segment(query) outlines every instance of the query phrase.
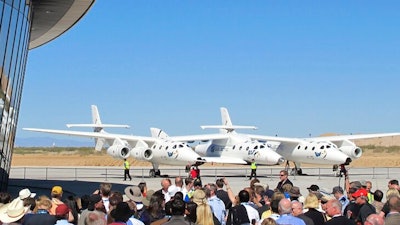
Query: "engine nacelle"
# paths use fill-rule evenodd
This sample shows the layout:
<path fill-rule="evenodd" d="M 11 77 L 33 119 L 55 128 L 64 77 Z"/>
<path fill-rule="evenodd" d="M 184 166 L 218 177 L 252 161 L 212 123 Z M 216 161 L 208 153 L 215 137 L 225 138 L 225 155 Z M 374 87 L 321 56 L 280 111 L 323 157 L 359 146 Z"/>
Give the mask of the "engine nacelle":
<path fill-rule="evenodd" d="M 131 151 L 129 147 L 124 145 L 111 145 L 107 150 L 107 154 L 108 154 L 117 159 L 125 159 L 129 157 L 129 155 L 130 151 Z"/>
<path fill-rule="evenodd" d="M 350 157 L 352 159 L 357 159 L 361 157 L 362 155 L 362 149 L 356 146 L 341 146 L 339 149 L 344 153 Z"/>
<path fill-rule="evenodd" d="M 152 150 L 146 147 L 136 147 L 131 150 L 131 156 L 137 159 L 138 160 L 144 160 L 148 161 L 152 159 L 153 158 L 153 154 Z"/>

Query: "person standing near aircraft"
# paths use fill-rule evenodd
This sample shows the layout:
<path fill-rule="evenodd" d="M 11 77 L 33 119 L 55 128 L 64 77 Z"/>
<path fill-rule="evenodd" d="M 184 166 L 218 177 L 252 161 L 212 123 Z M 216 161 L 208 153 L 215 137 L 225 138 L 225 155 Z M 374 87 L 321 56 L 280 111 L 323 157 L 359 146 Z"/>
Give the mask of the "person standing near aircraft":
<path fill-rule="evenodd" d="M 250 167 L 251 168 L 251 172 L 249 180 L 251 180 L 253 177 L 254 175 L 254 178 L 257 178 L 256 172 L 257 168 L 257 165 L 254 159 L 252 159 Z"/>
<path fill-rule="evenodd" d="M 128 161 L 126 160 L 128 159 L 124 159 L 124 165 L 123 163 L 124 169 L 124 181 L 126 181 L 126 179 L 128 176 L 131 181 L 132 179 L 130 175 L 130 165 Z"/>

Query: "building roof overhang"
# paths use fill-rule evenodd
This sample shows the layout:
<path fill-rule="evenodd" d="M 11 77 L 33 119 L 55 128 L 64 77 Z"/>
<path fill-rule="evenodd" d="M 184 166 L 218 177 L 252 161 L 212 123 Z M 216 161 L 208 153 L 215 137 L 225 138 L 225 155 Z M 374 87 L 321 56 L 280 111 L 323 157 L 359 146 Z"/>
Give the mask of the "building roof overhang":
<path fill-rule="evenodd" d="M 32 20 L 31 33 L 29 45 L 29 50 L 40 46 L 56 38 L 65 32 L 73 26 L 83 17 L 93 4 L 96 0 L 32 0 Z"/>

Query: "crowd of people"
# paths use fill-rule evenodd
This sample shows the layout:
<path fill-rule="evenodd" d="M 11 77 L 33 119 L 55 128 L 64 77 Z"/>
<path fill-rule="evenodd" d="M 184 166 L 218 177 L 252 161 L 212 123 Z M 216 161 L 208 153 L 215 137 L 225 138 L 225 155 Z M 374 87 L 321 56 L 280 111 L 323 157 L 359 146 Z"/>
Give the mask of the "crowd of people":
<path fill-rule="evenodd" d="M 203 184 L 200 177 L 175 177 L 174 182 L 169 178 L 162 178 L 160 184 L 160 190 L 148 190 L 146 183 L 142 182 L 133 186 L 127 186 L 123 192 L 113 191 L 111 183 L 100 183 L 99 188 L 90 194 L 77 197 L 70 196 L 63 198 L 63 189 L 60 185 L 52 187 L 49 197 L 45 195 L 38 196 L 27 188 L 21 189 L 18 197 L 12 199 L 9 193 L 4 192 L 0 193 L 0 224 L 49 225 L 63 225 L 67 224 L 82 225 L 118 225 L 122 224 L 137 225 L 245 225 L 348 225 L 400 225 L 400 189 L 398 180 L 388 180 L 388 188 L 384 194 L 382 190 L 372 191 L 372 183 L 368 181 L 350 181 L 349 176 L 345 173 L 345 186 L 332 187 L 332 192 L 321 190 L 317 184 L 311 184 L 307 189 L 309 193 L 301 194 L 299 188 L 289 179 L 287 170 L 281 170 L 279 174 L 280 180 L 274 188 L 261 183 L 257 178 L 251 179 L 248 186 L 243 188 L 237 193 L 233 192 L 226 177 L 218 179 L 213 183 Z"/>

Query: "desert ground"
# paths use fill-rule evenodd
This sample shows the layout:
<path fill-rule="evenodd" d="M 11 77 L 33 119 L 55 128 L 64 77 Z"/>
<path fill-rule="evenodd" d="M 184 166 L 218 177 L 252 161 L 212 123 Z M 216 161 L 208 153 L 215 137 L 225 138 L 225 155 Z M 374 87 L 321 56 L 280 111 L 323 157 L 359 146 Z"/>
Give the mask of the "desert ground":
<path fill-rule="evenodd" d="M 60 152 L 42 151 L 39 153 L 29 153 L 29 154 L 13 153 L 12 166 L 115 166 L 117 167 L 122 165 L 121 160 L 115 159 L 109 156 L 105 153 L 98 153 L 93 150 L 93 153 L 83 155 L 78 153 L 70 152 Z M 355 160 L 351 163 L 351 167 L 400 167 L 400 137 L 388 137 L 386 138 L 382 138 L 370 139 L 356 142 L 357 146 L 362 146 L 363 150 L 363 154 L 360 159 Z M 129 160 L 132 166 L 151 166 L 151 164 L 149 163 L 138 161 L 131 158 Z M 311 165 L 303 164 L 302 167 L 313 166 L 319 166 L 317 165 Z M 320 166 L 324 168 L 328 166 Z"/>

